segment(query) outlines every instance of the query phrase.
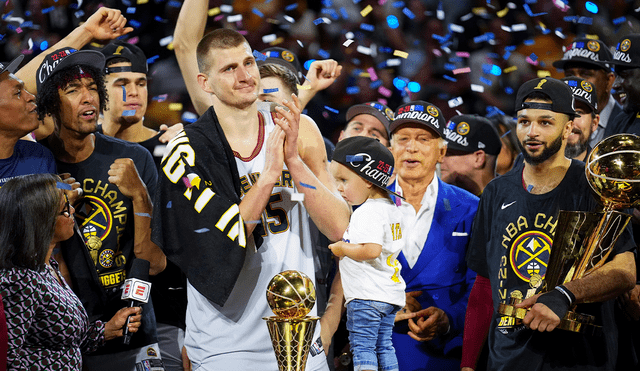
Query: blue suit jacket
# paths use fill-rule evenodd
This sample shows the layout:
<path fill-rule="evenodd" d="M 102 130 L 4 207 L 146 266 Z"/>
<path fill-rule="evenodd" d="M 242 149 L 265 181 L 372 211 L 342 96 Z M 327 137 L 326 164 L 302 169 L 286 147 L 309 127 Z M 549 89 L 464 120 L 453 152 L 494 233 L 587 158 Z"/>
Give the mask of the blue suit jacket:
<path fill-rule="evenodd" d="M 433 306 L 441 309 L 447 313 L 451 327 L 448 334 L 427 342 L 419 342 L 408 336 L 406 323 L 399 322 L 394 328 L 393 341 L 401 371 L 410 370 L 459 370 L 464 320 L 469 295 L 476 275 L 467 268 L 465 258 L 473 221 L 478 206 L 479 198 L 466 191 L 454 186 L 449 185 L 438 179 L 438 194 L 432 224 L 423 249 L 414 267 L 410 269 L 402 252 L 398 258 L 402 266 L 401 274 L 406 283 L 406 291 L 423 291 L 422 295 L 417 298 L 423 309 Z"/>

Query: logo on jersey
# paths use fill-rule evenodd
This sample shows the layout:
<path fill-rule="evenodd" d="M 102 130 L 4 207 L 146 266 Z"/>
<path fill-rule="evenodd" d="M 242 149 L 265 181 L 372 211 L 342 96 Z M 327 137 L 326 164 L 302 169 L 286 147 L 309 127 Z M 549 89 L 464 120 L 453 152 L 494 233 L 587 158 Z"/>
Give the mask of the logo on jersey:
<path fill-rule="evenodd" d="M 100 240 L 104 240 L 109 234 L 113 225 L 113 217 L 107 204 L 101 199 L 95 196 L 89 195 L 84 197 L 77 203 L 75 216 L 86 241 L 97 238 Z"/>
<path fill-rule="evenodd" d="M 529 231 L 522 234 L 515 239 L 511 247 L 510 262 L 512 269 L 519 278 L 526 282 L 530 282 L 532 275 L 538 275 L 544 278 L 551 251 L 552 239 L 549 235 L 541 231 Z"/>
<path fill-rule="evenodd" d="M 106 268 L 110 268 L 113 266 L 114 260 L 114 251 L 110 249 L 105 249 L 100 253 L 99 258 L 99 263 L 102 267 Z"/>

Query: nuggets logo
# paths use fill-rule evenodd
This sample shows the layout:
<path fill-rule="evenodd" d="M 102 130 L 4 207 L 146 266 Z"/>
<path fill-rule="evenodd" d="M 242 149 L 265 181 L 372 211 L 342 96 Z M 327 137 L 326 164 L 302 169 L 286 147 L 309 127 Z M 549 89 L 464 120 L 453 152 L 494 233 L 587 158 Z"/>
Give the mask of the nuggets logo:
<path fill-rule="evenodd" d="M 533 275 L 538 275 L 544 278 L 551 251 L 552 240 L 546 233 L 539 231 L 530 231 L 522 234 L 516 238 L 511 246 L 510 261 L 512 269 L 517 276 L 525 282 L 529 282 Z"/>
<path fill-rule="evenodd" d="M 542 89 L 542 87 L 547 81 L 546 79 L 542 79 L 534 89 Z"/>
<path fill-rule="evenodd" d="M 438 117 L 438 111 L 436 107 L 430 105 L 429 107 L 428 105 L 426 110 L 431 116 L 435 117 Z"/>
<path fill-rule="evenodd" d="M 94 236 L 102 240 L 108 236 L 112 228 L 113 222 L 113 217 L 107 204 L 102 200 L 97 197 L 89 195 L 81 199 L 75 206 L 76 211 L 75 215 L 86 242 L 87 241 Z"/>
<path fill-rule="evenodd" d="M 154 348 L 150 347 L 147 350 L 147 356 L 152 357 L 157 357 L 157 353 Z"/>
<path fill-rule="evenodd" d="M 469 133 L 470 128 L 467 122 L 461 122 L 457 125 L 456 130 L 456 132 L 461 135 L 465 135 Z"/>
<path fill-rule="evenodd" d="M 620 44 L 620 50 L 623 52 L 627 52 L 629 49 L 631 45 L 631 43 L 629 39 L 624 39 Z"/>
<path fill-rule="evenodd" d="M 385 108 L 384 113 L 391 122 L 394 118 L 394 112 L 389 108 Z"/>
<path fill-rule="evenodd" d="M 100 254 L 99 259 L 99 263 L 102 267 L 107 268 L 109 268 L 113 266 L 114 260 L 114 251 L 110 249 L 104 249 Z"/>
<path fill-rule="evenodd" d="M 583 90 L 589 93 L 593 90 L 592 86 L 589 82 L 585 81 L 581 81 L 581 86 Z"/>
<path fill-rule="evenodd" d="M 587 47 L 588 49 L 593 52 L 598 52 L 600 49 L 600 44 L 595 40 L 590 40 L 589 42 L 588 40 Z"/>
<path fill-rule="evenodd" d="M 282 54 L 282 59 L 283 59 L 288 62 L 293 62 L 293 61 L 295 58 L 293 54 L 291 52 L 287 51 L 283 51 Z"/>

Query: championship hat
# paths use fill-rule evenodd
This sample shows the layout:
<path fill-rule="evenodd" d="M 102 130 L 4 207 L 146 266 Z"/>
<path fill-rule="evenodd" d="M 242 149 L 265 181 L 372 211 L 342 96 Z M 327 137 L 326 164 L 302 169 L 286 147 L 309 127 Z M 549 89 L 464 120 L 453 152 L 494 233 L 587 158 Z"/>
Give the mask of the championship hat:
<path fill-rule="evenodd" d="M 640 34 L 630 34 L 622 37 L 616 47 L 613 57 L 612 63 L 615 65 L 616 69 L 625 68 L 636 68 L 640 67 Z"/>
<path fill-rule="evenodd" d="M 390 133 L 390 127 L 391 123 L 394 119 L 394 112 L 387 106 L 381 103 L 377 102 L 368 102 L 366 103 L 354 105 L 349 108 L 346 113 L 346 119 L 348 123 L 356 116 L 362 114 L 367 114 L 375 117 L 382 123 L 386 130 L 387 138 L 388 140 Z"/>
<path fill-rule="evenodd" d="M 109 61 L 116 58 L 123 58 L 127 60 L 131 63 L 131 66 L 115 67 L 105 67 L 105 74 L 124 72 L 135 72 L 147 74 L 148 72 L 148 66 L 147 59 L 143 51 L 137 46 L 121 40 L 117 40 L 110 43 L 100 50 L 105 57 L 105 65 L 108 65 Z"/>
<path fill-rule="evenodd" d="M 518 90 L 515 105 L 515 112 L 528 108 L 549 110 L 554 112 L 566 114 L 572 117 L 577 115 L 574 109 L 574 99 L 573 94 L 569 86 L 562 81 L 549 77 L 543 78 L 535 78 L 524 83 Z M 525 98 L 530 94 L 536 92 L 540 92 L 545 94 L 551 101 L 551 103 L 543 103 L 525 102 Z"/>
<path fill-rule="evenodd" d="M 573 93 L 575 100 L 580 101 L 584 103 L 589 106 L 592 112 L 597 112 L 597 95 L 596 90 L 594 85 L 587 81 L 583 79 L 576 77 L 567 77 L 560 80 L 567 84 L 571 89 Z"/>
<path fill-rule="evenodd" d="M 481 150 L 490 155 L 498 155 L 501 150 L 502 143 L 498 133 L 489 120 L 481 116 L 475 115 L 459 115 L 451 118 L 444 129 L 444 137 L 448 143 L 446 148 L 470 153 Z"/>
<path fill-rule="evenodd" d="M 565 52 L 562 59 L 553 62 L 553 66 L 560 69 L 564 69 L 566 64 L 572 62 L 589 64 L 595 67 L 610 70 L 611 65 L 612 55 L 608 47 L 603 41 L 585 38 L 576 38 Z"/>
<path fill-rule="evenodd" d="M 269 47 L 260 52 L 267 57 L 263 60 L 257 60 L 257 65 L 261 66 L 265 64 L 277 64 L 291 71 L 297 79 L 299 84 L 303 83 L 304 75 L 302 71 L 302 67 L 296 54 L 287 49 L 280 47 Z"/>
<path fill-rule="evenodd" d="M 390 126 L 391 133 L 398 129 L 402 124 L 413 123 L 421 124 L 434 131 L 441 137 L 443 137 L 443 131 L 446 121 L 442 113 L 439 108 L 432 104 L 424 101 L 413 101 L 399 106 L 395 113 L 395 117 Z"/>
<path fill-rule="evenodd" d="M 24 58 L 24 54 L 20 54 L 10 62 L 6 63 L 4 63 L 0 62 L 0 74 L 6 71 L 10 73 L 14 73 L 18 68 L 20 64 Z"/>
<path fill-rule="evenodd" d="M 332 160 L 337 162 L 345 166 L 353 171 L 362 178 L 370 182 L 374 185 L 398 197 L 405 199 L 396 193 L 386 188 L 393 173 L 394 158 L 390 150 L 374 138 L 361 136 L 354 136 L 342 140 L 337 143 L 334 151 Z"/>
<path fill-rule="evenodd" d="M 80 65 L 86 65 L 94 67 L 101 71 L 104 67 L 105 58 L 99 51 L 83 50 L 79 51 L 75 49 L 66 47 L 54 51 L 46 55 L 37 72 L 36 78 L 37 90 L 40 91 L 42 86 L 50 76 L 65 68 Z"/>

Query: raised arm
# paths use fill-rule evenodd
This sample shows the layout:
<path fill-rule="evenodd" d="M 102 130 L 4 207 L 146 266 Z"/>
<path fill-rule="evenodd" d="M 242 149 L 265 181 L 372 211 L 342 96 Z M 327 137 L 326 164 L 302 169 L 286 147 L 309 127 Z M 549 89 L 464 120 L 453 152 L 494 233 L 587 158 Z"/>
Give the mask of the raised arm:
<path fill-rule="evenodd" d="M 197 64 L 196 51 L 198 43 L 204 35 L 207 20 L 208 4 L 209 0 L 185 0 L 179 14 L 174 33 L 173 46 L 178 63 L 191 100 L 198 114 L 201 115 L 211 106 L 210 96 L 201 89 L 197 81 L 197 76 L 199 72 Z"/>
<path fill-rule="evenodd" d="M 329 174 L 325 146 L 319 130 L 313 121 L 306 116 L 300 117 L 300 105 L 297 97 L 292 94 L 292 101 L 282 102 L 290 111 L 285 110 L 280 107 L 276 108 L 281 118 L 276 118 L 275 123 L 283 128 L 286 135 L 285 148 L 285 162 L 296 185 L 297 191 L 305 194 L 304 205 L 312 219 L 320 231 L 331 241 L 336 241 L 341 239 L 348 225 L 350 213 L 348 205 L 339 194 L 332 179 Z"/>
<path fill-rule="evenodd" d="M 119 9 L 113 9 L 101 7 L 83 23 L 61 40 L 50 48 L 51 51 L 66 47 L 71 47 L 75 49 L 80 49 L 93 40 L 111 40 L 133 31 L 133 27 L 125 27 L 127 21 Z M 14 74 L 24 82 L 26 90 L 34 94 L 37 94 L 36 80 L 37 70 L 44 59 L 46 53 L 41 53 L 35 57 L 27 64 Z"/>
<path fill-rule="evenodd" d="M 303 88 L 299 89 L 299 98 L 303 110 L 310 101 L 318 92 L 327 88 L 340 76 L 342 68 L 335 60 L 328 59 L 326 60 L 319 60 L 312 62 L 303 84 Z"/>

